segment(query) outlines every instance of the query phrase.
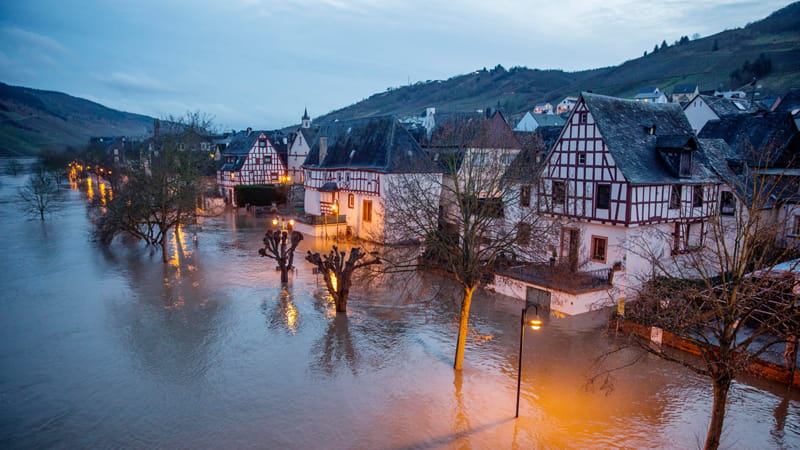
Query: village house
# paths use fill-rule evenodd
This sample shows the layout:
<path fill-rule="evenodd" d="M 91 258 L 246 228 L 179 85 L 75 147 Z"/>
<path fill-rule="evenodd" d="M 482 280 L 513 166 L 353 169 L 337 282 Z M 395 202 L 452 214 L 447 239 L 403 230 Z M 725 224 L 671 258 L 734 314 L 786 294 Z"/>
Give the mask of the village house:
<path fill-rule="evenodd" d="M 292 133 L 288 149 L 288 156 L 287 160 L 289 177 L 291 178 L 291 183 L 296 184 L 302 184 L 304 180 L 302 166 L 306 159 L 310 150 L 311 145 L 316 137 L 317 130 L 311 127 L 311 121 L 306 108 L 301 120 L 301 125 L 296 132 Z"/>
<path fill-rule="evenodd" d="M 303 165 L 305 196 L 304 206 L 308 221 L 314 227 L 310 231 L 318 236 L 345 234 L 368 241 L 391 243 L 397 238 L 385 225 L 386 208 L 391 206 L 395 187 L 401 185 L 405 177 L 419 177 L 420 182 L 429 186 L 433 197 L 438 198 L 438 191 L 441 181 L 441 173 L 427 157 L 416 140 L 396 118 L 387 116 L 365 119 L 332 122 L 322 125 Z"/>
<path fill-rule="evenodd" d="M 699 95 L 684 106 L 683 110 L 695 134 L 699 134 L 705 125 L 710 121 L 720 120 L 722 117 L 737 115 L 745 115 L 760 110 L 760 105 L 752 103 L 745 99 L 717 97 L 717 96 Z"/>
<path fill-rule="evenodd" d="M 640 102 L 659 103 L 667 103 L 668 100 L 665 94 L 660 91 L 657 87 L 650 86 L 648 87 L 644 87 L 639 89 L 633 99 Z"/>
<path fill-rule="evenodd" d="M 222 152 L 222 164 L 217 172 L 217 184 L 226 200 L 231 206 L 237 206 L 233 186 L 240 185 L 289 183 L 288 171 L 286 163 L 287 153 L 287 138 L 280 132 L 259 131 L 248 129 L 232 135 L 228 144 Z"/>
<path fill-rule="evenodd" d="M 553 114 L 532 114 L 527 111 L 514 128 L 514 131 L 529 131 L 527 132 L 535 131 L 538 127 L 547 126 L 556 126 L 560 127 L 564 125 L 566 121 L 560 116 Z"/>
<path fill-rule="evenodd" d="M 562 101 L 557 104 L 556 109 L 556 114 L 560 115 L 571 112 L 577 102 L 578 98 L 573 96 L 566 96 Z"/>
<path fill-rule="evenodd" d="M 695 84 L 677 84 L 673 89 L 671 101 L 677 103 L 685 103 L 690 101 L 699 94 L 699 87 Z"/>
<path fill-rule="evenodd" d="M 548 103 L 538 103 L 534 106 L 533 110 L 533 114 L 553 114 L 553 108 L 552 104 Z"/>
<path fill-rule="evenodd" d="M 583 93 L 556 142 L 538 172 L 530 177 L 528 184 L 521 182 L 520 208 L 534 208 L 559 225 L 550 250 L 527 264 L 499 272 L 491 288 L 502 293 L 536 302 L 565 314 L 579 314 L 599 307 L 622 303 L 626 297 L 650 272 L 653 264 L 636 247 L 645 243 L 653 254 L 679 255 L 693 252 L 704 244 L 705 223 L 716 211 L 721 181 L 711 167 L 704 153 L 704 143 L 696 138 L 679 105 L 626 100 L 589 93 Z"/>

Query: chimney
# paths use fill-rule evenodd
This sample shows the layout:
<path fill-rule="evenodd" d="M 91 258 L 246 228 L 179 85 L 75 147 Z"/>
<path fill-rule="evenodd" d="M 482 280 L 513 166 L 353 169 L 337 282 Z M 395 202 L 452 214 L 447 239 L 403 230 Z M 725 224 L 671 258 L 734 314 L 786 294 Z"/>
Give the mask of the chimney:
<path fill-rule="evenodd" d="M 328 146 L 328 137 L 322 135 L 319 139 L 319 165 L 322 165 L 325 158 L 327 154 Z"/>
<path fill-rule="evenodd" d="M 252 130 L 251 126 L 250 128 L 249 126 L 246 130 L 247 132 L 247 136 L 249 136 L 251 134 Z"/>

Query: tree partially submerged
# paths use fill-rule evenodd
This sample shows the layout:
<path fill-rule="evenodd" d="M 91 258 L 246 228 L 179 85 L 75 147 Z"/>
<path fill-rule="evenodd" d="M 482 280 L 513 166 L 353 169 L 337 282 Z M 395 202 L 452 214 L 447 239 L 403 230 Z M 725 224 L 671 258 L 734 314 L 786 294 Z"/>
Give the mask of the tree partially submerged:
<path fill-rule="evenodd" d="M 163 262 L 168 262 L 168 240 L 169 232 L 194 221 L 198 214 L 198 200 L 203 189 L 199 166 L 209 156 L 203 153 L 187 150 L 187 144 L 196 141 L 198 133 L 203 133 L 211 126 L 207 121 L 199 122 L 202 116 L 190 113 L 185 120 L 171 120 L 168 128 L 152 139 L 152 151 L 131 165 L 126 174 L 125 181 L 114 187 L 114 197 L 104 205 L 98 205 L 101 213 L 96 223 L 95 234 L 100 242 L 108 245 L 117 235 L 126 234 L 145 241 L 149 245 L 161 248 Z"/>
<path fill-rule="evenodd" d="M 535 186 L 536 154 L 541 148 L 531 148 L 521 153 L 521 145 L 499 113 L 490 118 L 468 115 L 446 118 L 437 126 L 425 146 L 432 159 L 440 165 L 446 176 L 436 185 L 430 186 L 431 180 L 412 176 L 403 177 L 397 185 L 389 187 L 394 196 L 387 208 L 387 227 L 409 240 L 423 239 L 422 264 L 428 267 L 438 267 L 451 275 L 462 288 L 461 304 L 454 365 L 455 370 L 462 369 L 473 294 L 483 280 L 492 277 L 498 261 L 503 259 L 531 261 L 542 254 L 542 238 L 553 225 L 530 208 L 531 187 Z"/>
<path fill-rule="evenodd" d="M 684 251 L 673 251 L 670 256 L 658 253 L 645 241 L 636 244 L 639 252 L 648 256 L 653 268 L 652 278 L 644 283 L 637 300 L 626 307 L 625 318 L 666 331 L 695 342 L 700 358 L 663 345 L 655 345 L 645 337 L 635 339 L 644 349 L 664 359 L 678 363 L 696 373 L 709 378 L 713 387 L 713 403 L 705 448 L 718 449 L 722 434 L 727 398 L 733 380 L 755 360 L 776 345 L 796 338 L 800 324 L 800 309 L 794 291 L 800 271 L 796 238 L 792 238 L 793 214 L 775 214 L 782 209 L 793 207 L 781 202 L 796 193 L 796 182 L 773 170 L 765 154 L 733 164 L 730 156 L 712 152 L 708 154 L 738 199 L 734 215 L 723 215 L 721 209 L 705 223 L 704 245 Z M 681 239 L 662 235 L 659 239 Z"/>
<path fill-rule="evenodd" d="M 18 189 L 18 196 L 22 204 L 22 208 L 28 213 L 34 215 L 38 215 L 40 220 L 44 221 L 46 214 L 55 211 L 60 206 L 59 201 L 60 189 L 58 179 L 53 173 L 43 170 L 36 170 L 30 174 L 25 184 Z"/>
<path fill-rule="evenodd" d="M 345 251 L 340 251 L 335 244 L 327 255 L 322 255 L 308 251 L 306 260 L 314 264 L 323 277 L 327 290 L 334 300 L 337 313 L 346 313 L 347 303 L 355 272 L 368 266 L 381 264 L 381 260 L 373 254 L 367 253 L 358 247 L 352 247 L 348 256 Z"/>
<path fill-rule="evenodd" d="M 302 234 L 296 231 L 269 230 L 265 234 L 263 241 L 265 246 L 258 252 L 261 257 L 267 257 L 275 260 L 281 273 L 281 283 L 288 283 L 288 271 L 293 268 L 293 264 L 294 252 L 300 242 L 303 238 Z"/>

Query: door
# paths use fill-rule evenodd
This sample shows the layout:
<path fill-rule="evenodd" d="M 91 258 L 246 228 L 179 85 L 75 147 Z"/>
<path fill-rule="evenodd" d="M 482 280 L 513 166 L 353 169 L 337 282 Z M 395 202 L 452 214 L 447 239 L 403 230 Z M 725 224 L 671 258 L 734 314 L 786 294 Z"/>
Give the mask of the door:
<path fill-rule="evenodd" d="M 574 271 L 577 270 L 580 233 L 579 229 L 566 228 L 562 230 L 561 254 L 569 268 Z"/>

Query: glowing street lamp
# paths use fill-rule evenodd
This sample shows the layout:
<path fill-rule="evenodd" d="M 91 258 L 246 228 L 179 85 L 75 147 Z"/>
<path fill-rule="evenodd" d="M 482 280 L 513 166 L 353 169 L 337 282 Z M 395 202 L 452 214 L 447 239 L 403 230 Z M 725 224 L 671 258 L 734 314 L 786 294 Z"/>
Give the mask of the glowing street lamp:
<path fill-rule="evenodd" d="M 338 203 L 334 203 L 331 208 L 335 216 L 336 225 L 335 226 L 336 235 L 335 236 L 335 241 L 339 242 L 338 241 L 338 223 L 339 219 L 338 208 Z"/>
<path fill-rule="evenodd" d="M 543 322 L 539 316 L 539 309 L 537 304 L 530 304 L 526 303 L 526 307 L 522 309 L 521 317 L 519 354 L 518 365 L 518 378 L 516 398 L 516 409 L 515 418 L 519 418 L 519 407 L 521 383 L 522 365 L 522 361 L 524 342 L 524 336 L 526 325 L 530 326 L 533 331 L 538 331 L 543 327 Z M 526 321 L 527 314 L 529 307 L 534 307 L 535 311 L 535 318 Z"/>

